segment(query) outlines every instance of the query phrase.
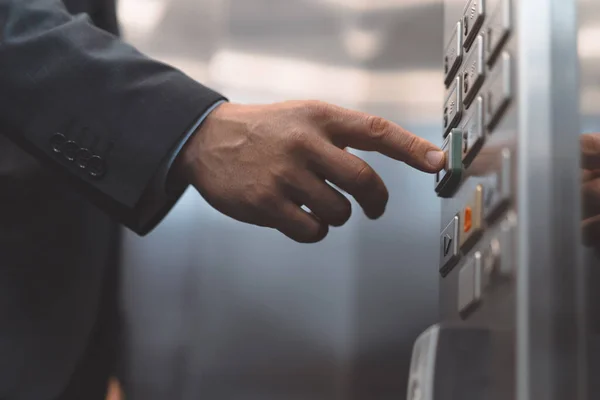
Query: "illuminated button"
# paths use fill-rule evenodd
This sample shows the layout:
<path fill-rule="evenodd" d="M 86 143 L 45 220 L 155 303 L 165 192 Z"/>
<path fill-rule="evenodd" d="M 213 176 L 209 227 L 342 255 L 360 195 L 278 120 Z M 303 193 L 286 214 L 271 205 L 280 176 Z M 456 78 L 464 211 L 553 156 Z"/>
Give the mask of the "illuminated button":
<path fill-rule="evenodd" d="M 463 134 L 461 130 L 456 129 L 451 131 L 441 147 L 445 154 L 446 165 L 444 169 L 436 174 L 435 179 L 436 186 L 435 190 L 439 197 L 451 197 L 455 192 L 461 181 L 462 173 L 463 169 L 462 164 L 462 140 Z"/>
<path fill-rule="evenodd" d="M 473 110 L 468 120 L 464 125 L 463 142 L 463 163 L 465 167 L 468 167 L 482 147 L 485 139 L 483 126 L 484 124 L 483 118 L 484 114 L 483 96 L 478 96 L 474 104 Z"/>
<path fill-rule="evenodd" d="M 464 211 L 464 228 L 463 228 L 465 233 L 469 233 L 472 227 L 472 211 L 471 207 L 466 207 Z"/>
<path fill-rule="evenodd" d="M 483 227 L 482 209 L 483 207 L 483 186 L 478 185 L 469 204 L 465 206 L 461 213 L 461 218 L 463 222 L 463 231 L 460 237 L 461 241 L 461 247 L 467 247 L 476 241 L 482 233 Z"/>
<path fill-rule="evenodd" d="M 480 252 L 476 252 L 472 258 L 460 269 L 458 280 L 458 310 L 462 317 L 464 318 L 476 308 L 480 304 L 482 296 L 482 255 Z"/>
<path fill-rule="evenodd" d="M 459 217 L 455 216 L 441 233 L 440 238 L 440 272 L 443 277 L 447 275 L 457 262 L 459 257 L 458 236 L 459 238 Z"/>

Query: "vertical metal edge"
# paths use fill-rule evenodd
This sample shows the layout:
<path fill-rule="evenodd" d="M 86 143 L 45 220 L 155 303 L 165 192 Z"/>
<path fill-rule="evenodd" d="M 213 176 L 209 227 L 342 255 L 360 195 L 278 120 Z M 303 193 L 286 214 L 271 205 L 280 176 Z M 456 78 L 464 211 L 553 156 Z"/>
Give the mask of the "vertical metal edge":
<path fill-rule="evenodd" d="M 579 179 L 579 122 L 578 113 L 579 91 L 578 70 L 576 0 L 531 0 L 518 2 L 513 0 L 513 18 L 518 36 L 517 79 L 519 121 L 517 210 L 519 214 L 516 288 L 517 292 L 516 327 L 517 364 L 515 369 L 516 400 L 558 400 L 585 399 L 585 385 L 580 385 L 585 374 L 583 337 L 584 317 L 581 299 L 582 281 L 584 277 L 580 251 L 580 231 L 579 222 L 581 214 Z M 565 268 L 571 268 L 572 274 L 565 274 Z"/>

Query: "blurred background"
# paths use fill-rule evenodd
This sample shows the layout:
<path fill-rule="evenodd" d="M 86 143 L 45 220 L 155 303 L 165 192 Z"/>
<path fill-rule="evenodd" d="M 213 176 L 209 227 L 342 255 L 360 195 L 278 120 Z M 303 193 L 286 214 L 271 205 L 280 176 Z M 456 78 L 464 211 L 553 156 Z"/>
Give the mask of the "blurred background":
<path fill-rule="evenodd" d="M 311 246 L 296 244 L 276 232 L 240 224 L 217 213 L 190 189 L 165 221 L 148 237 L 142 239 L 126 233 L 122 298 L 125 323 L 122 381 L 129 399 L 242 399 L 246 400 L 395 399 L 406 397 L 406 383 L 413 342 L 419 333 L 437 320 L 439 201 L 433 193 L 433 178 L 374 154 L 361 154 L 383 176 L 391 195 L 386 215 L 379 221 L 368 221 L 354 203 L 354 215 L 346 226 L 333 230 L 324 242 Z M 294 99 L 318 99 L 383 116 L 436 143 L 440 142 L 443 91 L 441 66 L 443 21 L 441 0 L 119 0 L 119 13 L 126 40 L 148 54 L 180 68 L 193 77 L 225 94 L 233 102 L 258 103 Z"/>
<path fill-rule="evenodd" d="M 352 219 L 344 228 L 334 229 L 324 242 L 310 246 L 295 244 L 276 232 L 240 224 L 215 212 L 195 191 L 189 190 L 166 220 L 148 237 L 141 239 L 126 231 L 122 295 L 125 329 L 120 379 L 129 399 L 360 400 L 404 398 L 412 344 L 419 333 L 437 320 L 439 201 L 433 194 L 433 179 L 375 154 L 360 154 L 383 176 L 391 195 L 386 215 L 379 221 L 368 221 L 355 205 Z M 120 18 L 126 40 L 150 55 L 174 65 L 237 102 L 258 103 L 295 99 L 318 99 L 383 116 L 436 143 L 440 142 L 443 91 L 441 66 L 443 17 L 442 0 L 118 0 Z M 600 82 L 600 71 L 595 66 L 600 55 L 599 3 L 595 0 L 578 0 L 586 12 L 580 15 L 580 57 L 584 82 Z M 598 131 L 599 85 L 584 85 L 581 98 L 583 132 Z"/>

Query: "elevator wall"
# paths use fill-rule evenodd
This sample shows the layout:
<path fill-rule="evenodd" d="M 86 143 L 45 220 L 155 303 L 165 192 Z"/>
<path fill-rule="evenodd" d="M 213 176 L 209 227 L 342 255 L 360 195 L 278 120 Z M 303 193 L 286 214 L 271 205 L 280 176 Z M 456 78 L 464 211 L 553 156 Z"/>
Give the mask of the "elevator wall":
<path fill-rule="evenodd" d="M 439 203 L 433 192 L 433 178 L 379 155 L 359 153 L 381 174 L 391 193 L 385 217 L 375 222 L 364 217 L 355 203 L 351 220 L 346 226 L 332 230 L 328 238 L 318 245 L 299 245 L 270 230 L 244 225 L 218 214 L 194 190 L 189 190 L 165 221 L 148 238 L 125 234 L 122 299 L 125 322 L 123 364 L 124 384 L 132 399 L 372 399 L 403 398 L 414 338 L 437 318 Z M 237 102 L 258 103 L 294 99 L 320 99 L 385 117 L 436 143 L 440 137 L 443 94 L 441 65 L 442 43 L 442 6 L 438 0 L 120 0 L 120 15 L 127 40 L 149 54 L 174 65 Z"/>

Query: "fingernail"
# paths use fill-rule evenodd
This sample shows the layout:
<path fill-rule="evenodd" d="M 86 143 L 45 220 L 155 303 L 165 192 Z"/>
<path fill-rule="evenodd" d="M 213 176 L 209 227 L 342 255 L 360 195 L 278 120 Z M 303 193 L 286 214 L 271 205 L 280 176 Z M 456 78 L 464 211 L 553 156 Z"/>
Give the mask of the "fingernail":
<path fill-rule="evenodd" d="M 441 151 L 431 151 L 426 154 L 426 159 L 429 164 L 434 168 L 438 168 L 442 167 L 442 163 L 444 158 L 444 153 Z"/>

